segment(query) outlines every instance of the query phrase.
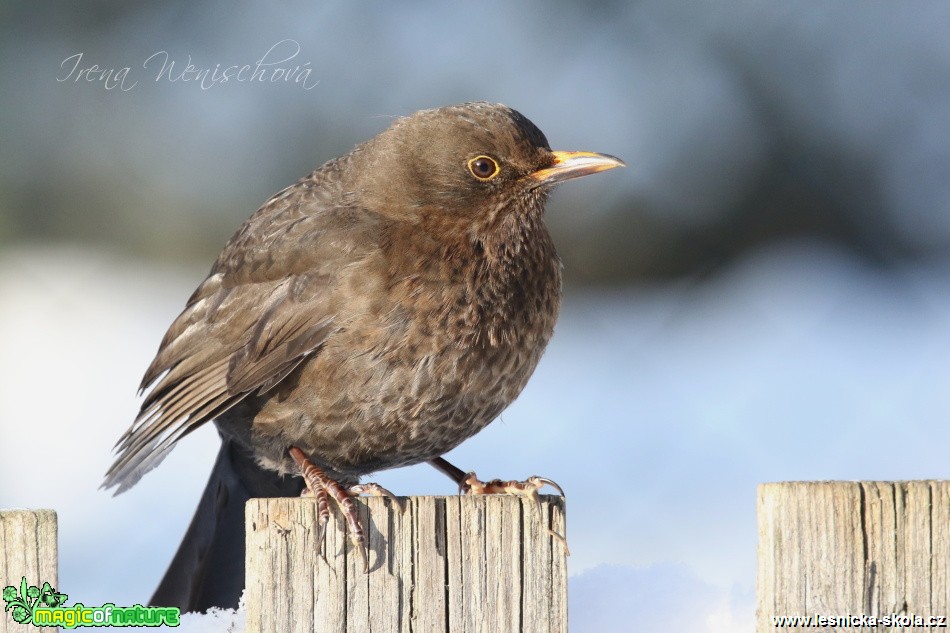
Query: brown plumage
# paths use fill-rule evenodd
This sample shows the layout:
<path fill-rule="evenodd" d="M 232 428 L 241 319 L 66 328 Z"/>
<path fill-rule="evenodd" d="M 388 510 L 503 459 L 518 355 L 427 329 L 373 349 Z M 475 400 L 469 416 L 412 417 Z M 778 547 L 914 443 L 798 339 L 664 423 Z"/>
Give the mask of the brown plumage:
<path fill-rule="evenodd" d="M 346 486 L 370 472 L 436 459 L 487 425 L 522 391 L 552 334 L 560 302 L 560 264 L 543 221 L 544 202 L 551 183 L 621 165 L 616 159 L 596 154 L 552 152 L 540 130 L 518 112 L 497 104 L 471 103 L 417 113 L 396 121 L 389 129 L 340 158 L 329 162 L 267 201 L 230 240 L 180 316 L 173 322 L 141 384 L 147 392 L 139 417 L 117 443 L 119 454 L 103 485 L 122 492 L 160 462 L 177 440 L 208 420 L 215 420 L 237 478 L 224 478 L 249 493 L 265 478 L 280 491 L 289 488 L 279 476 L 301 474 L 287 450 L 297 446 L 319 469 Z M 176 598 L 185 609 L 207 606 L 192 598 Z M 224 514 L 219 492 L 213 516 L 218 523 Z M 230 597 L 209 599 L 233 607 Z M 192 575 L 199 573 L 201 562 L 191 562 Z M 205 539 L 216 537 L 205 525 Z"/>

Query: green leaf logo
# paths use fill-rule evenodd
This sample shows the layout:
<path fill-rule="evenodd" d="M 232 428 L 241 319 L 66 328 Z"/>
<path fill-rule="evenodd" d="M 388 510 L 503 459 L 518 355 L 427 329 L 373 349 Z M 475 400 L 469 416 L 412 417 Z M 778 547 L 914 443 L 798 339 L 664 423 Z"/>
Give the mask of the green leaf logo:
<path fill-rule="evenodd" d="M 38 606 L 51 607 L 57 607 L 65 603 L 68 595 L 57 592 L 48 582 L 44 582 L 42 588 L 28 584 L 25 576 L 23 576 L 19 587 L 9 586 L 3 588 L 2 597 L 6 604 L 4 611 L 10 613 L 15 622 L 22 624 L 28 624 L 32 621 L 34 608 Z"/>

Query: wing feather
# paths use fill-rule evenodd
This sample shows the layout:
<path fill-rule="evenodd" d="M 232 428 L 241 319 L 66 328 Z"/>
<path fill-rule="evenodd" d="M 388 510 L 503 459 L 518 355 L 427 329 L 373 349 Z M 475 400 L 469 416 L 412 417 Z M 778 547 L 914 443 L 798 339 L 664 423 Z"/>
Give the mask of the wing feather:
<path fill-rule="evenodd" d="M 295 189 L 282 191 L 250 218 L 226 246 L 209 275 L 190 298 L 184 311 L 171 325 L 143 379 L 140 390 L 147 391 L 137 418 L 116 444 L 117 459 L 107 473 L 103 486 L 123 492 L 161 462 L 177 441 L 202 424 L 218 416 L 248 396 L 267 392 L 321 348 L 340 326 L 332 310 L 335 279 L 347 262 L 364 255 L 358 250 L 374 243 L 373 222 L 364 212 L 346 208 L 328 209 L 320 205 L 327 192 L 303 180 Z M 326 232 L 332 232 L 333 239 L 321 239 Z"/>

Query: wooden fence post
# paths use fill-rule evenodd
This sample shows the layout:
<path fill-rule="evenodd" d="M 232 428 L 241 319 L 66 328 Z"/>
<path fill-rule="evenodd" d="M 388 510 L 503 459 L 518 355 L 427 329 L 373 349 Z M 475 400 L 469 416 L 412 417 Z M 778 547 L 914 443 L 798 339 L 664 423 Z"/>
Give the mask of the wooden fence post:
<path fill-rule="evenodd" d="M 313 499 L 251 499 L 246 506 L 247 544 L 246 633 L 297 631 L 317 632 L 424 631 L 428 633 L 496 632 L 505 633 L 567 633 L 567 578 L 565 546 L 546 531 L 548 527 L 563 535 L 565 530 L 563 498 L 543 495 L 540 515 L 530 500 L 504 495 L 404 498 L 404 509 L 388 498 L 359 498 L 361 518 L 367 528 L 370 571 L 366 574 L 346 535 L 338 512 L 333 512 L 321 556 L 316 551 Z"/>
<path fill-rule="evenodd" d="M 53 510 L 0 510 L 0 590 L 8 586 L 20 587 L 21 579 L 25 576 L 29 585 L 40 586 L 45 582 L 58 589 L 57 515 Z M 13 620 L 11 612 L 2 610 L 7 604 L 0 599 L 0 633 L 34 633 L 43 632 L 54 633 L 57 629 L 53 627 L 36 628 L 31 624 L 22 625 Z"/>
<path fill-rule="evenodd" d="M 932 630 L 940 625 L 939 619 L 950 615 L 950 481 L 912 481 L 908 482 L 797 482 L 762 484 L 758 491 L 758 525 L 757 632 L 800 631 L 822 627 L 817 616 L 847 619 L 824 623 L 826 630 L 897 631 Z M 812 616 L 812 623 L 776 623 L 772 617 Z M 873 622 L 870 618 L 886 618 L 891 622 Z"/>

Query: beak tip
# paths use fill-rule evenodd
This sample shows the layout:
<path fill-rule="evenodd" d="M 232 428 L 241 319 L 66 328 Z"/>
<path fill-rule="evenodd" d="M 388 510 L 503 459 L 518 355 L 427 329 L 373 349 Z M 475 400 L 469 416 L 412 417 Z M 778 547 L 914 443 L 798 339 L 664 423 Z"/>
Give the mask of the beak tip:
<path fill-rule="evenodd" d="M 597 159 L 599 163 L 603 166 L 603 169 L 611 169 L 621 167 L 627 167 L 626 162 L 618 157 L 608 154 L 593 154 Z"/>

